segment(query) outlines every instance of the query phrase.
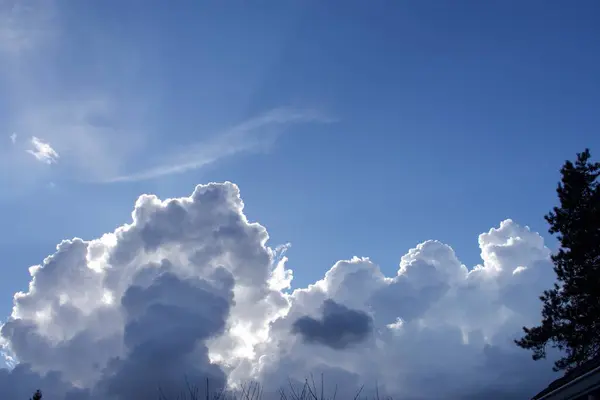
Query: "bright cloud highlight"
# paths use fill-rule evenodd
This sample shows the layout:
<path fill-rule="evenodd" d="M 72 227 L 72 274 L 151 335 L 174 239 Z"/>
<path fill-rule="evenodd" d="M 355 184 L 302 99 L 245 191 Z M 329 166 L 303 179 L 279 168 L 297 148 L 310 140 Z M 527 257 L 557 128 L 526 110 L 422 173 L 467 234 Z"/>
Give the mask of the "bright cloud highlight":
<path fill-rule="evenodd" d="M 402 399 L 507 399 L 528 398 L 552 379 L 551 362 L 533 362 L 529 354 L 511 343 L 522 327 L 539 321 L 539 293 L 554 281 L 550 253 L 541 236 L 509 220 L 479 236 L 482 264 L 470 269 L 463 265 L 449 246 L 434 240 L 421 243 L 402 256 L 396 275 L 387 277 L 370 259 L 357 257 L 337 262 L 320 280 L 307 287 L 288 291 L 292 276 L 284 255 L 287 247 L 270 248 L 266 228 L 246 219 L 238 187 L 231 183 L 198 185 L 191 196 L 163 201 L 152 195 L 140 195 L 132 214 L 132 221 L 95 240 L 67 239 L 40 265 L 29 268 L 32 278 L 27 292 L 15 294 L 12 315 L 2 327 L 0 337 L 6 352 L 20 362 L 12 371 L 0 370 L 0 398 L 26 398 L 37 388 L 45 389 L 45 397 L 56 399 L 120 399 L 156 397 L 159 385 L 166 394 L 179 393 L 187 380 L 201 384 L 207 376 L 214 388 L 255 380 L 263 384 L 266 398 L 279 398 L 278 388 L 324 373 L 327 394 L 331 395 L 337 383 L 337 397 L 352 395 L 364 383 L 366 393 L 378 386 L 380 394 Z"/>
<path fill-rule="evenodd" d="M 43 141 L 34 136 L 30 139 L 30 143 L 33 148 L 26 151 L 35 157 L 39 161 L 48 164 L 52 164 L 58 162 L 59 154 L 53 149 L 49 143 Z"/>

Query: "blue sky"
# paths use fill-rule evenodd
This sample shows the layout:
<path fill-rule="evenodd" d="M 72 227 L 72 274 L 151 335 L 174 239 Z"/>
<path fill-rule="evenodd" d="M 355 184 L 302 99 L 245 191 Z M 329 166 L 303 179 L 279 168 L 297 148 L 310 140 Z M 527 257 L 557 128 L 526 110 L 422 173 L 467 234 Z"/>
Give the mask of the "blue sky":
<path fill-rule="evenodd" d="M 182 2 L 112 0 L 97 2 L 46 1 L 29 8 L 16 1 L 2 3 L 0 35 L 0 97 L 1 167 L 0 218 L 5 229 L 0 232 L 0 315 L 9 316 L 14 291 L 27 289 L 29 266 L 40 263 L 63 238 L 93 239 L 129 221 L 135 199 L 142 193 L 156 193 L 160 198 L 188 196 L 196 184 L 229 180 L 239 185 L 247 216 L 268 228 L 271 246 L 291 242 L 289 267 L 294 270 L 294 287 L 302 287 L 320 278 L 337 260 L 368 255 L 388 274 L 394 272 L 403 253 L 426 239 L 437 239 L 453 247 L 459 259 L 470 268 L 481 262 L 477 236 L 509 217 L 547 237 L 543 216 L 554 205 L 559 166 L 586 147 L 600 155 L 600 25 L 600 4 L 595 1 L 378 1 Z M 49 157 L 32 147 L 31 136 L 51 145 L 58 157 Z"/>
<path fill-rule="evenodd" d="M 107 158 L 122 141 L 125 154 L 114 154 L 130 173 L 149 167 L 151 159 L 218 135 L 274 109 L 285 107 L 321 113 L 325 121 L 281 124 L 276 141 L 263 149 L 222 158 L 204 167 L 145 181 L 102 184 L 77 176 L 61 164 L 39 165 L 30 157 L 11 172 L 0 200 L 4 229 L 0 249 L 3 256 L 0 310 L 7 315 L 13 291 L 24 288 L 27 278 L 26 267 L 40 262 L 61 239 L 76 236 L 90 239 L 127 221 L 135 197 L 145 191 L 168 197 L 187 195 L 196 183 L 230 180 L 240 185 L 249 216 L 267 227 L 274 243 L 291 242 L 296 284 L 309 282 L 337 259 L 356 255 L 372 257 L 385 268 L 395 269 L 400 255 L 422 240 L 434 238 L 450 244 L 469 267 L 480 260 L 475 236 L 507 217 L 545 233 L 544 215 L 553 203 L 559 165 L 586 146 L 598 148 L 600 61 L 597 20 L 599 9 L 595 1 L 578 1 L 576 7 L 560 1 L 459 2 L 343 2 L 289 1 L 276 4 L 240 2 L 125 2 L 107 1 L 98 3 L 59 3 L 44 20 L 51 38 L 33 37 L 35 48 L 16 61 L 18 73 L 5 71 L 0 92 L 0 127 L 5 133 L 3 148 L 10 148 L 9 134 L 16 132 L 20 141 L 32 136 L 49 139 L 46 129 L 63 130 L 70 116 L 30 131 L 19 129 L 19 118 L 35 118 L 49 108 L 72 102 L 116 132 L 107 143 Z M 143 147 L 127 136 L 144 137 Z M 81 103 L 104 102 L 98 109 Z"/>

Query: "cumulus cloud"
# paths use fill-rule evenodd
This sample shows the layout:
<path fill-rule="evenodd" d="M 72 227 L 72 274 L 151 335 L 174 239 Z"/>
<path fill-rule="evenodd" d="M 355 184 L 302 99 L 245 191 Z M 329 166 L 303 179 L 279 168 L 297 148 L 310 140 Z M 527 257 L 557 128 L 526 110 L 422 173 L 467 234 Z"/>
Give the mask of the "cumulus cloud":
<path fill-rule="evenodd" d="M 130 222 L 95 240 L 67 239 L 40 265 L 29 268 L 32 278 L 27 292 L 15 294 L 13 312 L 1 329 L 0 342 L 18 364 L 14 371 L 0 370 L 0 398 L 23 397 L 39 386 L 55 399 L 121 399 L 156 395 L 159 386 L 169 393 L 185 386 L 185 375 L 195 384 L 209 376 L 214 388 L 255 380 L 263 384 L 267 399 L 281 386 L 302 382 L 307 376 L 324 374 L 329 394 L 337 383 L 339 398 L 351 394 L 362 385 L 402 399 L 489 399 L 526 398 L 552 380 L 551 362 L 533 362 L 528 354 L 511 343 L 523 326 L 539 322 L 539 293 L 554 281 L 550 253 L 540 235 L 508 219 L 479 237 L 482 263 L 470 269 L 461 263 L 450 246 L 433 240 L 421 243 L 402 256 L 395 276 L 387 276 L 367 257 L 338 261 L 321 279 L 305 288 L 289 291 L 292 275 L 285 256 L 286 246 L 270 248 L 265 227 L 247 220 L 237 186 L 231 183 L 199 185 L 189 197 L 161 200 L 152 195 L 141 195 L 135 205 Z"/>
<path fill-rule="evenodd" d="M 30 139 L 30 143 L 33 148 L 27 150 L 27 153 L 31 154 L 38 160 L 47 164 L 51 164 L 56 163 L 60 155 L 52 148 L 50 144 L 34 136 Z"/>
<path fill-rule="evenodd" d="M 11 143 L 14 144 L 16 143 L 17 139 L 17 135 L 16 133 L 12 133 L 10 136 Z"/>
<path fill-rule="evenodd" d="M 182 376 L 186 376 L 196 382 L 202 382 L 207 377 L 217 388 L 225 386 L 225 376 L 219 366 L 210 363 L 206 347 L 197 344 L 223 331 L 232 300 L 233 279 L 228 271 L 219 267 L 215 270 L 212 279 L 218 280 L 216 285 L 204 279 L 193 278 L 183 279 L 172 273 L 164 273 L 155 278 L 149 287 L 133 285 L 124 294 L 121 302 L 126 315 L 123 337 L 124 343 L 129 351 L 126 359 L 112 359 L 99 385 L 105 389 L 105 393 L 123 399 L 155 397 L 158 387 L 164 394 L 173 396 L 182 390 Z"/>

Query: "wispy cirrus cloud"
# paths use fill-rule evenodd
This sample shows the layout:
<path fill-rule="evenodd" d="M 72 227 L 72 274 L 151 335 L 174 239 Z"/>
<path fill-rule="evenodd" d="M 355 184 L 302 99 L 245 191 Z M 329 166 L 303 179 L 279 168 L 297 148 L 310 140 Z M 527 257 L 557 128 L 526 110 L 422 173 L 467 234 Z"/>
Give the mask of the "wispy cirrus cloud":
<path fill-rule="evenodd" d="M 144 170 L 120 176 L 106 180 L 107 183 L 147 180 L 173 174 L 177 174 L 201 168 L 222 159 L 240 153 L 258 151 L 271 144 L 291 125 L 303 123 L 333 123 L 335 119 L 313 110 L 307 110 L 288 108 L 278 108 L 269 111 L 259 116 L 250 119 L 208 139 L 189 146 L 184 150 L 176 151 L 170 154 L 161 162 L 154 166 Z"/>
<path fill-rule="evenodd" d="M 37 137 L 33 136 L 30 140 L 31 148 L 25 151 L 30 154 L 34 156 L 38 161 L 48 164 L 52 164 L 58 162 L 59 154 L 52 147 L 49 143 L 45 142 Z"/>

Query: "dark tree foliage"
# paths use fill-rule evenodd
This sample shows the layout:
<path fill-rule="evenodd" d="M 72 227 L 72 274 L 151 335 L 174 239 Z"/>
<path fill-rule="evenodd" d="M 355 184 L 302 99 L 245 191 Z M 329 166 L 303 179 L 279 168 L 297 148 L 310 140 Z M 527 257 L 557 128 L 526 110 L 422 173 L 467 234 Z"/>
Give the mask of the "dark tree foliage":
<path fill-rule="evenodd" d="M 545 359 L 547 345 L 563 351 L 566 356 L 555 362 L 554 371 L 564 370 L 569 371 L 590 359 L 600 355 L 600 186 L 598 180 L 600 173 L 600 163 L 591 162 L 589 148 L 583 152 L 578 154 L 575 163 L 567 161 L 561 169 L 562 178 L 557 189 L 560 205 L 544 217 L 550 226 L 549 232 L 556 235 L 560 243 L 560 249 L 552 258 L 557 279 L 552 289 L 546 290 L 540 298 L 543 304 L 541 325 L 530 328 L 524 327 L 525 337 L 515 341 L 518 346 L 533 351 L 533 360 Z"/>
<path fill-rule="evenodd" d="M 34 394 L 32 398 L 29 399 L 31 400 L 41 400 L 42 398 L 42 394 L 40 390 L 37 390 Z"/>

